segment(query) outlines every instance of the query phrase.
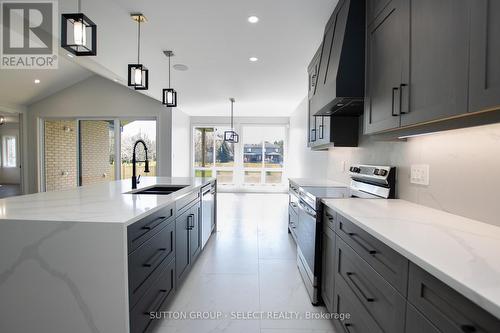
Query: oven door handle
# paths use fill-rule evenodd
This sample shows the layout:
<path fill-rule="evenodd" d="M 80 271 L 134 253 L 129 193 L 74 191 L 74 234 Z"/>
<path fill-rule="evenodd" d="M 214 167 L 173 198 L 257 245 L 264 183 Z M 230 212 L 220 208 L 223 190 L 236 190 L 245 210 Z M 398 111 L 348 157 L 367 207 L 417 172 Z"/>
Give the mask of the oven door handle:
<path fill-rule="evenodd" d="M 311 213 L 309 209 L 305 206 L 303 206 L 305 205 L 301 203 L 303 202 L 299 202 L 298 205 L 300 207 L 301 211 L 305 212 L 308 215 L 315 219 L 316 219 L 316 215 L 315 213 Z"/>

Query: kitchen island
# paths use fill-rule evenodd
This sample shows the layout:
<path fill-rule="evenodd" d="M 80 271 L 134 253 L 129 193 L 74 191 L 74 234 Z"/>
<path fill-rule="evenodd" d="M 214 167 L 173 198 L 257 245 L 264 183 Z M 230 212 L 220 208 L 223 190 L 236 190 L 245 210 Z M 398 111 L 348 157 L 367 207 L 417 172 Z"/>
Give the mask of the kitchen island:
<path fill-rule="evenodd" d="M 159 310 L 175 292 L 176 286 L 180 284 L 201 251 L 201 197 L 207 188 L 215 194 L 215 178 L 185 178 L 143 177 L 137 191 L 157 186 L 182 188 L 169 194 L 133 194 L 130 179 L 80 187 L 69 190 L 34 194 L 0 200 L 0 332 L 74 332 L 104 332 L 109 333 L 142 332 L 150 327 L 149 312 Z M 211 233 L 215 230 L 215 210 Z"/>

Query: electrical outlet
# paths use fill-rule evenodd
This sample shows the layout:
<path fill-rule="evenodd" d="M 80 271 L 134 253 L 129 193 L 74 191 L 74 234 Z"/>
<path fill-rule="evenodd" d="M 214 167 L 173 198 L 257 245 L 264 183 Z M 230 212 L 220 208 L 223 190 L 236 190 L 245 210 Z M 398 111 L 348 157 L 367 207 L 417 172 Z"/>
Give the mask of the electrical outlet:
<path fill-rule="evenodd" d="M 411 177 L 410 181 L 412 184 L 425 185 L 429 185 L 429 165 L 423 164 L 421 165 L 412 165 L 411 168 Z"/>

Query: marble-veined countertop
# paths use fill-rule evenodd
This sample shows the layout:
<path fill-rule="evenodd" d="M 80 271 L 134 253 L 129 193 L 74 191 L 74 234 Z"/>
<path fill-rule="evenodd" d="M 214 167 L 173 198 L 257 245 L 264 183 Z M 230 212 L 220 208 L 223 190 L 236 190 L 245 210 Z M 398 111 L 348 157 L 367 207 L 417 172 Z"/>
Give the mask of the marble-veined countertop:
<path fill-rule="evenodd" d="M 0 199 L 0 221 L 5 220 L 46 221 L 91 222 L 121 223 L 127 225 L 136 221 L 171 203 L 176 200 L 214 180 L 214 178 L 197 178 L 141 177 L 138 189 L 150 187 L 156 185 L 188 185 L 183 189 L 168 195 L 136 194 L 126 193 L 132 191 L 130 179 L 109 182 L 79 187 L 73 189 L 32 194 L 15 197 Z"/>
<path fill-rule="evenodd" d="M 410 260 L 500 319 L 500 227 L 455 215 L 442 211 L 400 200 L 353 199 L 324 199 L 324 203 Z"/>

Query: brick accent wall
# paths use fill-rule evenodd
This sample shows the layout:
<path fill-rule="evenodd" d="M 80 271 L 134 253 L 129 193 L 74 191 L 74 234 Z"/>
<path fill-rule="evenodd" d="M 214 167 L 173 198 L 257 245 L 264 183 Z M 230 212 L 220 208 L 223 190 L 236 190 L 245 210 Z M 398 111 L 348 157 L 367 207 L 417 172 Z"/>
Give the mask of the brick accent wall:
<path fill-rule="evenodd" d="M 82 167 L 81 173 L 82 181 L 82 185 L 85 185 L 114 180 L 114 174 L 113 167 L 110 163 L 110 146 L 109 123 L 106 121 L 98 121 L 90 120 L 80 122 L 81 163 Z"/>
<path fill-rule="evenodd" d="M 66 120 L 50 120 L 45 122 L 44 142 L 45 150 L 45 179 L 47 191 L 62 190 L 77 187 L 77 140 L 76 121 Z"/>

